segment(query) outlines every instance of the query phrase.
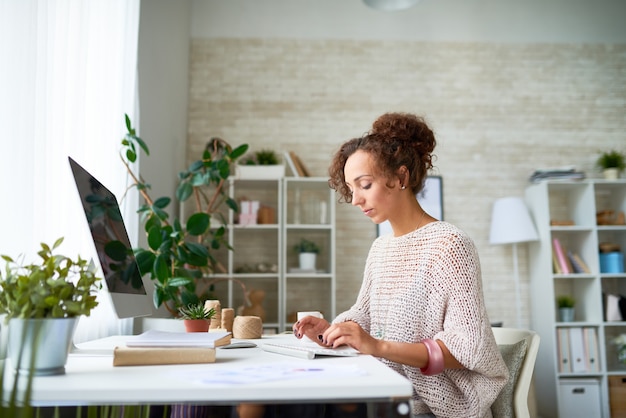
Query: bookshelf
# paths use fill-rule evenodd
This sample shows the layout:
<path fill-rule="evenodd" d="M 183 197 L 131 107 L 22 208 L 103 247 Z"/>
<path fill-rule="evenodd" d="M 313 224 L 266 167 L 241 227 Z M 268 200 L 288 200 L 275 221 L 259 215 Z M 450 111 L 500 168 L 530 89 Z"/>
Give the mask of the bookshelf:
<path fill-rule="evenodd" d="M 537 407 L 539 415 L 546 417 L 568 416 L 576 405 L 578 416 L 611 417 L 611 406 L 617 401 L 610 396 L 612 378 L 626 378 L 626 366 L 617 361 L 616 348 L 611 339 L 626 332 L 626 320 L 606 320 L 606 295 L 626 295 L 626 276 L 623 261 L 617 272 L 608 273 L 604 267 L 600 268 L 600 248 L 607 243 L 615 245 L 623 253 L 626 249 L 626 225 L 619 224 L 618 214 L 626 211 L 626 180 L 613 181 L 590 179 L 581 181 L 563 180 L 549 180 L 530 185 L 526 190 L 526 202 L 534 219 L 540 239 L 529 245 L 531 327 L 540 334 L 542 341 L 535 370 Z M 556 299 L 564 294 L 575 299 L 575 315 L 573 321 L 566 322 L 560 321 Z M 608 213 L 615 215 L 606 224 L 599 216 Z"/>
<path fill-rule="evenodd" d="M 336 315 L 335 290 L 335 206 L 334 191 L 330 189 L 326 178 L 314 177 L 284 177 L 276 179 L 229 179 L 229 195 L 244 207 L 251 206 L 252 214 L 245 209 L 237 217 L 233 211 L 227 210 L 222 214 L 227 223 L 228 243 L 234 251 L 223 248 L 216 252 L 215 257 L 223 269 L 209 278 L 213 283 L 213 296 L 221 301 L 222 307 L 231 307 L 239 310 L 244 304 L 241 282 L 251 296 L 262 294 L 258 311 L 264 315 L 263 324 L 265 333 L 280 332 L 290 329 L 298 311 L 322 311 L 326 318 L 332 319 Z M 303 237 L 316 242 L 321 248 L 315 271 L 298 271 L 298 255 L 293 249 L 294 244 Z M 257 315 L 251 307 L 246 315 Z"/>

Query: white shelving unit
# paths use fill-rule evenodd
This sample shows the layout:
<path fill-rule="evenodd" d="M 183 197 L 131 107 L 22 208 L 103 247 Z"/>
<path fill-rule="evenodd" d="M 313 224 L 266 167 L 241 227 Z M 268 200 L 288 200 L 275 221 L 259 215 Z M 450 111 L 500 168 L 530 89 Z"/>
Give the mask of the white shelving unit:
<path fill-rule="evenodd" d="M 526 201 L 533 216 L 540 237 L 539 241 L 530 245 L 530 291 L 532 316 L 531 327 L 541 335 L 541 344 L 535 370 L 536 394 L 539 415 L 544 418 L 569 415 L 574 408 L 585 416 L 610 417 L 609 376 L 626 376 L 626 367 L 617 363 L 616 347 L 609 342 L 615 336 L 626 331 L 626 321 L 609 322 L 605 320 L 604 293 L 626 295 L 626 274 L 608 274 L 600 272 L 599 253 L 599 243 L 612 242 L 619 244 L 622 252 L 626 250 L 626 225 L 596 225 L 596 213 L 603 210 L 626 213 L 626 181 L 585 180 L 581 181 L 547 181 L 529 186 L 526 191 Z M 594 329 L 598 340 L 600 364 L 597 372 L 562 372 L 559 366 L 557 335 L 560 329 L 570 329 L 585 327 Z M 590 273 L 555 274 L 553 267 L 553 238 L 558 239 L 566 249 L 578 254 L 589 268 Z M 556 298 L 561 295 L 570 295 L 576 300 L 574 322 L 559 322 Z M 573 221 L 572 225 L 558 225 L 564 223 L 552 221 Z"/>
<path fill-rule="evenodd" d="M 284 246 L 282 271 L 284 271 L 282 293 L 282 302 L 284 325 L 290 329 L 298 311 L 321 311 L 327 319 L 332 320 L 336 314 L 336 306 L 335 225 L 335 192 L 329 187 L 327 178 L 314 178 L 310 177 L 294 178 L 286 177 L 283 184 L 284 220 L 282 228 Z M 292 249 L 302 238 L 315 242 L 321 249 L 317 257 L 316 272 L 298 272 L 298 254 Z"/>
<path fill-rule="evenodd" d="M 217 272 L 211 276 L 214 283 L 214 297 L 220 300 L 223 306 L 238 308 L 244 305 L 243 291 L 239 283 L 243 283 L 248 291 L 261 290 L 265 295 L 262 306 L 265 315 L 264 326 L 266 332 L 290 330 L 296 311 L 322 311 L 327 318 L 335 317 L 335 214 L 334 193 L 324 178 L 305 177 L 301 178 L 284 178 L 272 180 L 253 180 L 229 179 L 229 196 L 238 201 L 259 201 L 262 207 L 270 208 L 274 218 L 271 223 L 243 225 L 233 211 L 224 214 L 227 220 L 228 242 L 233 251 L 223 248 L 216 252 L 216 258 L 225 269 L 221 272 Z M 322 248 L 317 261 L 317 270 L 310 272 L 292 272 L 298 265 L 298 257 L 292 248 L 301 237 L 312 240 Z"/>

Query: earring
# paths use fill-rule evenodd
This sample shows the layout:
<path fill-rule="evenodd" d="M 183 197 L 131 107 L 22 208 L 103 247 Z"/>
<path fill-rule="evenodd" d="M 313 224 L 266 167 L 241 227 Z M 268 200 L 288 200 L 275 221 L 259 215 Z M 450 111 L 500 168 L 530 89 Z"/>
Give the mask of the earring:
<path fill-rule="evenodd" d="M 406 188 L 405 184 L 404 186 L 403 184 L 401 187 L 401 190 L 405 190 Z"/>

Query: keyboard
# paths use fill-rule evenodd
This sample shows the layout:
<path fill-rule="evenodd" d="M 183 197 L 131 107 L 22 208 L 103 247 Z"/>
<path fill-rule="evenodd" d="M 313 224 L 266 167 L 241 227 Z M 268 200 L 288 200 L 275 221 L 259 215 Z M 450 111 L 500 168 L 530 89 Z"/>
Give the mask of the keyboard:
<path fill-rule="evenodd" d="M 319 356 L 357 356 L 360 352 L 350 347 L 344 346 L 336 348 L 326 348 L 319 346 L 286 344 L 272 343 L 264 343 L 261 348 L 265 351 L 291 356 L 307 359 L 313 359 Z"/>

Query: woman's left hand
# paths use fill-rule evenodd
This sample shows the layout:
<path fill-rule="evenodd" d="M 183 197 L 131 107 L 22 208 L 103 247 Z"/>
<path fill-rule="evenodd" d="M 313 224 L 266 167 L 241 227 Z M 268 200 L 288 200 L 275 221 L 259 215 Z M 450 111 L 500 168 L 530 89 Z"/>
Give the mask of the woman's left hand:
<path fill-rule="evenodd" d="M 352 321 L 348 321 L 331 325 L 323 334 L 323 341 L 326 346 L 338 347 L 341 345 L 349 345 L 357 350 L 361 353 L 366 354 L 376 355 L 380 341 L 371 336 L 368 332 L 364 331 L 358 324 Z"/>

